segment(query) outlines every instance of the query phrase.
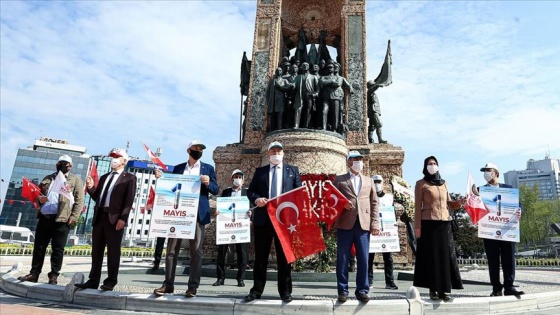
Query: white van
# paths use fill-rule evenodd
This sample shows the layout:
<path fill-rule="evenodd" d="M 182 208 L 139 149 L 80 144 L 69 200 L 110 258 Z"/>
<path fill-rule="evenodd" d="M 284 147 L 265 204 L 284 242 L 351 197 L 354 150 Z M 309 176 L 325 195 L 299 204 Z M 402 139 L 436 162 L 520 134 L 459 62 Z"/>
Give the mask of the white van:
<path fill-rule="evenodd" d="M 5 243 L 20 244 L 24 245 L 33 244 L 35 238 L 32 232 L 28 228 L 4 225 L 0 225 L 0 243 Z"/>

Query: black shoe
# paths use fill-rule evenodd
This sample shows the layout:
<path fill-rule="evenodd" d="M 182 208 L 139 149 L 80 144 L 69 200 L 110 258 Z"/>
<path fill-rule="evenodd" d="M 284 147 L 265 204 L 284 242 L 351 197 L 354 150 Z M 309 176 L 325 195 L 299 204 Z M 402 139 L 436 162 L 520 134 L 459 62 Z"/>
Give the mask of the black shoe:
<path fill-rule="evenodd" d="M 385 289 L 396 290 L 398 290 L 398 286 L 393 282 L 394 283 L 390 283 L 385 286 Z"/>
<path fill-rule="evenodd" d="M 213 282 L 212 286 L 217 286 L 224 285 L 224 279 L 218 279 L 214 284 Z"/>
<path fill-rule="evenodd" d="M 151 269 L 152 272 L 156 272 L 159 268 L 160 266 L 160 262 L 154 262 L 153 267 Z"/>
<path fill-rule="evenodd" d="M 348 297 L 348 295 L 344 294 L 339 294 L 338 297 L 338 301 L 341 303 L 343 303 L 347 301 Z"/>
<path fill-rule="evenodd" d="M 440 298 L 437 293 L 436 291 L 430 290 L 429 294 L 430 298 L 430 299 L 435 301 L 440 299 Z"/>
<path fill-rule="evenodd" d="M 238 282 L 237 286 L 240 287 L 245 287 L 245 285 L 244 280 L 238 280 Z"/>
<path fill-rule="evenodd" d="M 185 291 L 185 296 L 190 298 L 191 297 L 196 297 L 197 291 L 197 289 L 195 288 L 188 288 L 186 292 Z"/>
<path fill-rule="evenodd" d="M 38 275 L 32 274 L 31 273 L 29 274 L 24 276 L 18 277 L 18 281 L 19 280 L 23 282 L 32 282 L 36 283 L 38 280 Z"/>
<path fill-rule="evenodd" d="M 159 288 L 154 290 L 153 293 L 154 295 L 158 296 L 162 296 L 165 294 L 173 294 L 174 290 L 172 287 L 170 287 L 163 285 L 163 286 Z"/>
<path fill-rule="evenodd" d="M 256 299 L 260 299 L 261 297 L 261 295 L 253 292 L 250 292 L 247 296 L 246 295 L 244 299 L 247 303 L 248 302 L 252 301 Z"/>
<path fill-rule="evenodd" d="M 293 297 L 289 294 L 287 295 L 286 295 L 282 297 L 281 296 L 282 301 L 286 302 L 290 302 L 293 301 Z"/>
<path fill-rule="evenodd" d="M 501 290 L 499 291 L 491 291 L 493 292 L 489 295 L 492 297 L 498 296 L 502 296 L 503 295 L 501 291 Z"/>
<path fill-rule="evenodd" d="M 58 276 L 56 275 L 49 275 L 48 277 L 49 281 L 48 279 L 48 284 L 52 284 L 57 285 L 58 282 L 57 281 Z"/>
<path fill-rule="evenodd" d="M 85 281 L 87 282 L 79 284 L 74 284 L 75 287 L 81 289 L 97 289 L 98 287 L 98 285 L 96 285 L 93 283 L 89 281 Z"/>
<path fill-rule="evenodd" d="M 504 289 L 504 293 L 502 293 L 506 296 L 513 296 L 511 295 L 518 297 L 521 295 L 525 294 L 524 291 L 517 291 L 514 287 L 508 289 Z"/>
<path fill-rule="evenodd" d="M 114 287 L 112 286 L 106 285 L 104 284 L 100 286 L 100 289 L 104 291 L 113 291 Z"/>
<path fill-rule="evenodd" d="M 439 298 L 440 298 L 444 301 L 449 301 L 451 298 L 449 294 L 445 293 L 441 293 L 440 295 L 439 293 Z"/>
<path fill-rule="evenodd" d="M 360 293 L 356 295 L 356 299 L 360 301 L 365 303 L 369 302 L 370 298 L 368 295 L 369 294 L 364 293 Z"/>

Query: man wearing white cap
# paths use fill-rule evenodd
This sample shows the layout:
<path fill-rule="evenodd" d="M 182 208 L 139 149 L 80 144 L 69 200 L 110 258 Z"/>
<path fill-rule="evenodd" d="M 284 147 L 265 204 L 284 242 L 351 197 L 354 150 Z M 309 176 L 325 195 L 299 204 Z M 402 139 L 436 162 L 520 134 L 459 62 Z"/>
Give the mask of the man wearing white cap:
<path fill-rule="evenodd" d="M 493 290 L 490 296 L 512 295 L 517 296 L 523 295 L 524 291 L 517 291 L 513 284 L 515 277 L 515 242 L 511 242 L 504 240 L 496 240 L 483 238 L 483 240 L 488 262 L 489 275 Z M 484 186 L 504 188 L 513 188 L 510 185 L 498 183 L 498 179 L 500 174 L 497 165 L 493 163 L 488 163 L 480 169 L 487 183 Z M 503 286 L 500 280 L 500 260 L 503 272 Z"/>
<path fill-rule="evenodd" d="M 237 243 L 230 246 L 235 249 L 237 257 L 237 264 L 238 270 L 236 279 L 239 287 L 244 287 L 245 285 L 244 281 L 247 264 L 247 249 L 248 243 Z M 241 170 L 237 169 L 232 172 L 233 186 L 223 190 L 221 197 L 232 197 L 247 196 L 247 189 L 243 187 L 244 179 L 244 174 Z M 218 251 L 216 271 L 217 273 L 217 281 L 212 285 L 215 286 L 224 285 L 225 277 L 225 265 L 227 250 L 230 245 L 224 244 L 218 246 Z M 250 212 L 248 214 L 250 217 Z"/>
<path fill-rule="evenodd" d="M 348 264 L 352 243 L 356 248 L 356 255 L 357 267 L 355 296 L 359 300 L 366 303 L 370 300 L 368 294 L 369 290 L 367 269 L 370 234 L 379 235 L 378 202 L 375 189 L 370 178 L 362 175 L 363 165 L 363 155 L 357 151 L 350 151 L 347 157 L 348 174 L 336 176 L 333 184 L 350 202 L 345 205 L 346 211 L 341 213 L 336 223 L 337 231 L 337 260 L 336 265 L 338 300 L 342 303 L 347 301 L 349 292 L 348 283 Z"/>
<path fill-rule="evenodd" d="M 264 166 L 257 168 L 254 174 L 248 190 L 249 201 L 257 206 L 253 215 L 255 257 L 253 272 L 254 284 L 249 293 L 244 300 L 248 302 L 260 298 L 264 290 L 267 279 L 267 267 L 271 244 L 273 240 L 275 245 L 277 262 L 278 278 L 278 293 L 283 301 L 288 302 L 293 301 L 292 294 L 291 264 L 288 264 L 281 244 L 275 231 L 267 211 L 267 201 L 293 189 L 301 186 L 301 181 L 298 167 L 287 164 L 283 162 L 284 153 L 282 144 L 276 141 L 269 144 L 268 149 L 268 155 L 270 163 Z"/>
<path fill-rule="evenodd" d="M 38 221 L 36 229 L 30 274 L 17 278 L 22 281 L 36 282 L 42 270 L 43 265 L 48 244 L 51 243 L 52 252 L 51 255 L 51 272 L 48 274 L 49 284 L 57 284 L 57 279 L 63 262 L 64 248 L 71 225 L 75 223 L 82 210 L 84 198 L 84 194 L 83 185 L 81 179 L 75 175 L 70 173 L 72 166 L 72 158 L 68 155 L 63 155 L 58 160 L 55 173 L 46 176 L 39 185 L 42 194 L 34 201 L 41 207 L 37 214 Z M 58 193 L 50 190 L 50 187 L 60 171 L 66 178 L 66 186 L 69 187 L 74 197 L 74 203 L 70 205 L 70 200 Z"/>
<path fill-rule="evenodd" d="M 185 293 L 185 297 L 195 297 L 200 283 L 202 268 L 203 245 L 204 241 L 205 227 L 210 221 L 210 213 L 209 194 L 217 195 L 219 190 L 214 167 L 201 161 L 200 160 L 206 147 L 200 140 L 194 140 L 189 143 L 187 150 L 189 157 L 187 162 L 176 165 L 173 170 L 173 174 L 195 175 L 200 176 L 201 185 L 199 198 L 197 220 L 194 239 L 189 239 L 190 265 L 188 288 Z M 154 294 L 159 296 L 169 293 L 173 293 L 176 268 L 178 257 L 180 251 L 182 239 L 173 238 L 169 238 L 167 242 L 167 248 L 165 272 L 165 278 L 162 287 L 154 290 Z M 162 173 L 159 169 L 154 172 L 157 179 L 163 174 Z"/>
<path fill-rule="evenodd" d="M 112 158 L 110 166 L 112 171 L 101 176 L 97 187 L 90 175 L 86 179 L 86 186 L 89 194 L 96 204 L 92 224 L 92 264 L 89 275 L 89 280 L 81 284 L 75 284 L 76 287 L 83 289 L 97 289 L 100 283 L 104 252 L 107 247 L 107 277 L 99 288 L 105 291 L 111 291 L 116 286 L 120 264 L 121 248 L 121 243 L 136 192 L 137 179 L 135 175 L 124 170 L 129 157 L 125 149 L 112 149 L 108 155 Z"/>

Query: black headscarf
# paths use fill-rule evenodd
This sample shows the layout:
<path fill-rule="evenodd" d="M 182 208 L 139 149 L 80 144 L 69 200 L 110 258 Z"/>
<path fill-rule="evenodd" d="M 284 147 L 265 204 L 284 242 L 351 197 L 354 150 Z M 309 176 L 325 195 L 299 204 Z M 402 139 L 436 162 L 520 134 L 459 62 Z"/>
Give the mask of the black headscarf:
<path fill-rule="evenodd" d="M 443 185 L 446 181 L 441 178 L 439 171 L 432 175 L 428 172 L 427 168 L 428 162 L 431 159 L 435 160 L 436 163 L 439 167 L 439 163 L 437 160 L 434 156 L 428 156 L 424 161 L 423 173 L 424 175 L 424 180 L 433 184 L 439 186 Z"/>

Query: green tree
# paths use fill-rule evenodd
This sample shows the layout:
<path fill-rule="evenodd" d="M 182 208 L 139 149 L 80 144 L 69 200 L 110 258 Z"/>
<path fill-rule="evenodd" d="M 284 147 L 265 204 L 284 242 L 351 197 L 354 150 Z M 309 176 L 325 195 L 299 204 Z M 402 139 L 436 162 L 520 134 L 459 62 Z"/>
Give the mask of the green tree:
<path fill-rule="evenodd" d="M 560 222 L 560 200 L 539 200 L 539 190 L 537 185 L 532 186 L 522 185 L 520 188 L 520 200 L 523 210 L 520 223 L 521 239 L 521 243 L 527 245 L 541 245 L 546 243 L 546 237 L 550 236 L 549 233 L 551 224 Z"/>

